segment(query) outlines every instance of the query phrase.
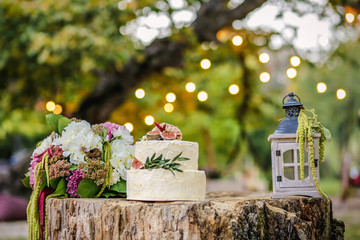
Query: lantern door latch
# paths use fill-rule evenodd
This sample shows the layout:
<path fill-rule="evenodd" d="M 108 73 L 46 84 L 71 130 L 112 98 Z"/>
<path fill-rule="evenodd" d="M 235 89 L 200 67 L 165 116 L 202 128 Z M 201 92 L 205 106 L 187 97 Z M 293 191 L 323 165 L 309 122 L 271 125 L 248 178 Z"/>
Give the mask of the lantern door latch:
<path fill-rule="evenodd" d="M 282 180 L 282 176 L 277 176 L 277 182 L 281 182 Z"/>
<path fill-rule="evenodd" d="M 280 150 L 276 150 L 276 156 L 281 156 L 281 151 Z"/>

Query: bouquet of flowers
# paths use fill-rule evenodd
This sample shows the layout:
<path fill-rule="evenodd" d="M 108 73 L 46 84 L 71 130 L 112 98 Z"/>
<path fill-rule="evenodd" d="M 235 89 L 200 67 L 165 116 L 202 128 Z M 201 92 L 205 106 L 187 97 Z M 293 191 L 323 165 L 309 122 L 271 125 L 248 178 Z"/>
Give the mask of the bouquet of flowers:
<path fill-rule="evenodd" d="M 33 189 L 27 211 L 29 227 L 29 239 L 46 239 L 46 211 L 45 207 L 46 199 L 52 197 L 65 197 L 84 198 L 125 196 L 126 190 L 126 170 L 130 168 L 134 153 L 133 138 L 128 130 L 123 126 L 108 122 L 101 124 L 92 125 L 84 120 L 70 119 L 60 115 L 50 114 L 45 117 L 48 124 L 53 131 L 50 135 L 38 144 L 32 155 L 31 165 L 28 172 L 23 180 L 24 185 Z"/>

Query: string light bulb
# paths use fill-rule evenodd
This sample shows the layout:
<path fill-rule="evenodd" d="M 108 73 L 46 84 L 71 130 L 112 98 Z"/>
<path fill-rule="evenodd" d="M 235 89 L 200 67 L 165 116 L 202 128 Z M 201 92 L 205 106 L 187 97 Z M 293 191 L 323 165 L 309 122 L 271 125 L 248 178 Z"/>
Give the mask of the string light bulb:
<path fill-rule="evenodd" d="M 297 56 L 292 56 L 290 59 L 290 64 L 294 67 L 296 67 L 300 65 L 301 61 L 299 57 Z"/>
<path fill-rule="evenodd" d="M 145 93 L 144 89 L 140 88 L 135 91 L 135 96 L 139 99 L 140 99 L 144 98 L 145 94 Z"/>
<path fill-rule="evenodd" d="M 202 59 L 200 63 L 201 68 L 207 70 L 205 69 L 209 69 L 211 66 L 211 61 L 208 59 Z"/>
<path fill-rule="evenodd" d="M 262 72 L 259 76 L 260 81 L 264 83 L 266 83 L 270 81 L 271 77 L 269 73 L 267 72 Z"/>
<path fill-rule="evenodd" d="M 288 78 L 292 79 L 296 77 L 297 73 L 296 69 L 292 68 L 288 68 L 286 73 Z"/>
<path fill-rule="evenodd" d="M 164 106 L 164 108 L 165 112 L 169 112 L 167 113 L 173 112 L 174 108 L 173 104 L 169 103 L 166 103 Z"/>
<path fill-rule="evenodd" d="M 336 93 L 337 97 L 337 99 L 341 100 L 345 98 L 346 96 L 346 91 L 343 89 L 338 89 Z"/>
<path fill-rule="evenodd" d="M 243 38 L 241 36 L 237 35 L 232 38 L 232 42 L 234 46 L 238 46 L 242 45 L 243 41 Z"/>
<path fill-rule="evenodd" d="M 175 102 L 176 98 L 176 95 L 174 93 L 170 92 L 166 95 L 166 101 L 171 102 L 169 103 Z"/>
<path fill-rule="evenodd" d="M 269 62 L 270 58 L 269 54 L 265 53 L 261 53 L 259 56 L 259 60 L 261 63 L 265 63 Z"/>
<path fill-rule="evenodd" d="M 132 132 L 134 128 L 132 123 L 128 122 L 123 125 L 127 128 L 125 129 L 129 130 L 131 132 Z"/>
<path fill-rule="evenodd" d="M 346 13 L 345 16 L 345 18 L 348 23 L 352 23 L 355 19 L 355 17 L 353 13 Z"/>
<path fill-rule="evenodd" d="M 50 112 L 55 110 L 55 103 L 52 101 L 48 101 L 46 104 L 46 109 Z"/>
<path fill-rule="evenodd" d="M 200 91 L 197 96 L 199 101 L 203 102 L 207 100 L 208 98 L 208 94 L 204 91 Z"/>
<path fill-rule="evenodd" d="M 148 114 L 145 118 L 145 120 L 144 120 L 146 125 L 150 125 L 149 126 L 154 124 L 154 120 L 155 121 L 153 116 L 149 115 Z"/>
<path fill-rule="evenodd" d="M 62 110 L 62 106 L 58 104 L 56 104 L 54 109 L 53 112 L 55 114 L 61 114 L 63 109 Z"/>
<path fill-rule="evenodd" d="M 231 86 L 230 84 L 228 91 L 229 89 L 230 94 L 235 95 L 239 93 L 239 86 L 236 84 L 232 84 Z"/>
<path fill-rule="evenodd" d="M 188 82 L 185 86 L 186 91 L 189 92 L 194 92 L 196 89 L 196 85 L 192 82 Z"/>
<path fill-rule="evenodd" d="M 317 90 L 319 93 L 323 93 L 326 92 L 327 88 L 327 85 L 325 83 L 321 82 L 320 81 L 317 85 Z"/>

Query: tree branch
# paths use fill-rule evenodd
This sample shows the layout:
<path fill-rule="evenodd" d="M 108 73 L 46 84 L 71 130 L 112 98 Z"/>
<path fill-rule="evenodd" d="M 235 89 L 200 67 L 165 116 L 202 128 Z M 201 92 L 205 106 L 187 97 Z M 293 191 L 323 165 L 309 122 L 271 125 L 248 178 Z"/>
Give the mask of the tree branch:
<path fill-rule="evenodd" d="M 169 37 L 164 39 L 157 39 L 144 49 L 145 60 L 141 61 L 133 59 L 129 60 L 121 71 L 116 71 L 104 73 L 99 73 L 99 81 L 94 91 L 85 98 L 75 116 L 79 118 L 87 119 L 90 123 L 97 123 L 107 121 L 114 110 L 125 101 L 132 89 L 153 73 L 161 71 L 167 67 L 181 67 L 183 60 L 183 54 L 190 45 L 184 40 L 171 40 Z M 229 9 L 226 5 L 227 1 L 211 0 L 201 6 L 197 14 L 197 19 L 193 22 L 192 27 L 199 42 L 212 41 L 216 41 L 216 33 L 221 29 L 231 25 L 234 20 L 239 19 L 244 19 L 249 13 L 263 4 L 267 0 L 245 0 L 241 5 L 234 9 Z"/>

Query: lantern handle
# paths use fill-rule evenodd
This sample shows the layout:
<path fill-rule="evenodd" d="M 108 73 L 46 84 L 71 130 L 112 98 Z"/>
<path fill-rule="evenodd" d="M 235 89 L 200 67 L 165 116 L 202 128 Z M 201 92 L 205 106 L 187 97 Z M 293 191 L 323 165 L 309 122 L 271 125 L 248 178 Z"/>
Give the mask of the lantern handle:
<path fill-rule="evenodd" d="M 282 101 L 283 105 L 284 104 L 284 100 L 288 97 L 297 97 L 299 102 L 301 103 L 301 101 L 299 97 L 295 94 L 294 93 L 290 93 L 284 97 Z"/>

